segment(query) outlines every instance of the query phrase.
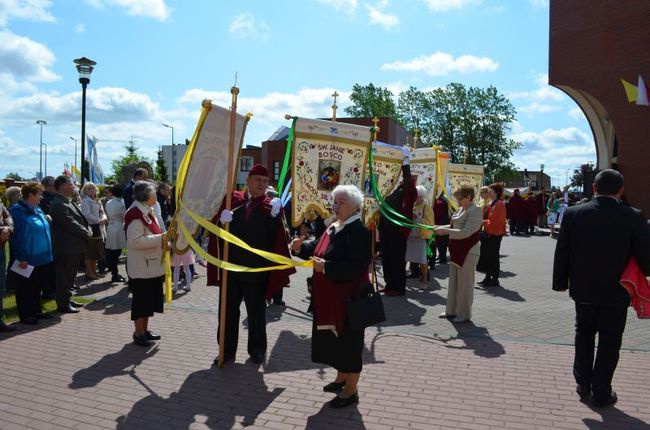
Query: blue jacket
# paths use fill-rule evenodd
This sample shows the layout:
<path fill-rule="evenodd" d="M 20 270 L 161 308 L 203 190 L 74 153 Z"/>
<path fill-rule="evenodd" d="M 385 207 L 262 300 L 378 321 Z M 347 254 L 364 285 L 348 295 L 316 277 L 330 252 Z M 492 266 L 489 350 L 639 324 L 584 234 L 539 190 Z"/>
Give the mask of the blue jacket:
<path fill-rule="evenodd" d="M 18 262 L 26 261 L 33 266 L 39 266 L 44 265 L 53 261 L 52 244 L 49 224 L 43 212 L 39 207 L 31 208 L 23 201 L 19 202 L 11 206 L 10 211 L 12 217 L 14 221 L 14 234 L 12 240 L 13 250 L 15 258 Z"/>

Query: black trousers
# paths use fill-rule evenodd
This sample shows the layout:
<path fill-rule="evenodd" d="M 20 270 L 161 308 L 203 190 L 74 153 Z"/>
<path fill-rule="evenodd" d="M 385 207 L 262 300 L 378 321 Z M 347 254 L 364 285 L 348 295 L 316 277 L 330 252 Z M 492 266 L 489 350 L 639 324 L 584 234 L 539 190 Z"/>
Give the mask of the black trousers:
<path fill-rule="evenodd" d="M 390 232 L 385 232 L 382 236 L 382 262 L 386 289 L 395 291 L 401 293 L 405 293 L 406 279 L 406 263 L 405 263 L 407 239 L 398 228 L 394 232 L 391 228 Z"/>
<path fill-rule="evenodd" d="M 492 279 L 499 279 L 500 269 L 500 247 L 503 236 L 489 236 L 484 239 L 482 243 L 481 252 L 486 252 L 483 261 L 483 267 L 487 276 Z"/>
<path fill-rule="evenodd" d="M 42 266 L 41 274 L 41 285 L 42 297 L 45 299 L 55 299 L 56 284 L 55 267 L 54 262 L 52 262 Z"/>
<path fill-rule="evenodd" d="M 573 372 L 577 383 L 581 385 L 591 386 L 595 401 L 605 401 L 609 398 L 611 391 L 611 383 L 619 358 L 619 353 L 622 342 L 622 338 L 626 323 L 627 307 L 595 305 L 576 302 L 576 320 L 575 353 Z M 598 333 L 598 347 L 594 363 L 595 337 Z"/>
<path fill-rule="evenodd" d="M 122 250 L 120 249 L 110 249 L 106 248 L 106 261 L 107 267 L 110 271 L 113 277 L 118 275 L 118 266 L 119 258 L 121 254 Z"/>
<path fill-rule="evenodd" d="M 21 321 L 33 318 L 42 313 L 41 302 L 41 286 L 45 278 L 46 271 L 43 266 L 36 266 L 28 279 L 11 271 L 9 273 L 16 287 L 15 294 L 17 310 Z"/>
<path fill-rule="evenodd" d="M 443 236 L 436 236 L 435 241 L 435 246 L 433 252 L 438 255 L 439 261 L 441 263 L 447 263 L 447 251 L 449 243 L 449 236 L 445 235 Z"/>
<path fill-rule="evenodd" d="M 79 266 L 84 256 L 83 252 L 79 254 L 56 256 L 55 261 L 56 291 L 56 302 L 58 308 L 64 308 L 68 306 L 72 295 L 71 290 L 74 284 Z"/>
<path fill-rule="evenodd" d="M 251 356 L 255 354 L 265 354 L 267 347 L 266 322 L 266 284 L 244 282 L 230 275 L 228 281 L 226 304 L 226 312 L 224 359 L 228 360 L 235 357 L 238 344 L 238 339 L 240 319 L 240 306 L 243 298 L 246 307 L 248 328 L 248 354 Z"/>

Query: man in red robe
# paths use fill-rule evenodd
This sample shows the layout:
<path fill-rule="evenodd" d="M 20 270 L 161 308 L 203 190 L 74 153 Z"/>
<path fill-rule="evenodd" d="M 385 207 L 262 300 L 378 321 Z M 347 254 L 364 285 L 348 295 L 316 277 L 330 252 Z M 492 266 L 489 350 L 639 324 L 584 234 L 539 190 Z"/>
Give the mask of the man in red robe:
<path fill-rule="evenodd" d="M 510 229 L 510 235 L 516 235 L 523 233 L 525 222 L 525 210 L 524 201 L 520 194 L 520 189 L 515 189 L 513 194 L 510 198 L 508 206 L 508 213 Z"/>
<path fill-rule="evenodd" d="M 232 197 L 231 210 L 225 209 L 225 202 L 212 222 L 222 224 L 229 223 L 231 233 L 242 240 L 253 248 L 272 252 L 289 257 L 288 240 L 280 200 L 267 197 L 266 193 L 269 181 L 267 168 L 257 163 L 250 171 L 247 180 L 247 191 L 234 191 Z M 270 299 L 279 289 L 289 284 L 289 275 L 296 272 L 293 268 L 288 270 L 256 272 L 232 272 L 228 274 L 227 286 L 224 361 L 234 360 L 237 350 L 241 300 L 245 302 L 248 320 L 248 353 L 253 363 L 262 363 L 267 349 L 266 322 L 266 300 Z M 272 266 L 277 264 L 230 243 L 228 262 L 246 267 L 255 268 Z M 208 265 L 208 285 L 220 285 L 219 272 L 217 267 Z M 209 251 L 212 256 L 221 255 L 219 244 L 215 235 L 210 235 Z"/>

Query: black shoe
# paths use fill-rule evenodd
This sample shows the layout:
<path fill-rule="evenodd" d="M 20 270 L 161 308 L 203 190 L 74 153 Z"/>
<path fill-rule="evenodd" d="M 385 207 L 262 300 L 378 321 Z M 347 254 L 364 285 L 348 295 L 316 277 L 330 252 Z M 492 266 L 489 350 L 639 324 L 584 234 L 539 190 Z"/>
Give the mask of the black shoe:
<path fill-rule="evenodd" d="M 16 330 L 16 327 L 14 326 L 10 326 L 5 324 L 4 322 L 0 321 L 0 332 L 11 332 Z"/>
<path fill-rule="evenodd" d="M 57 308 L 57 312 L 62 313 L 78 313 L 79 311 L 79 309 L 75 307 L 71 304 L 69 304 L 65 307 L 61 307 Z"/>
<path fill-rule="evenodd" d="M 576 391 L 582 400 L 587 400 L 591 394 L 591 387 L 588 385 L 577 384 Z"/>
<path fill-rule="evenodd" d="M 71 300 L 70 303 L 73 306 L 77 308 L 85 307 L 84 306 L 84 304 L 77 302 Z"/>
<path fill-rule="evenodd" d="M 49 314 L 39 313 L 40 314 L 36 314 L 35 317 L 40 320 L 49 319 L 53 318 L 53 316 Z"/>
<path fill-rule="evenodd" d="M 150 331 L 146 331 L 145 334 L 146 338 L 149 340 L 160 340 L 161 338 L 162 337 L 158 334 Z"/>
<path fill-rule="evenodd" d="M 405 277 L 407 278 L 419 278 L 421 275 L 421 273 L 419 272 L 412 272 Z"/>
<path fill-rule="evenodd" d="M 608 398 L 603 401 L 599 401 L 595 399 L 593 400 L 592 405 L 597 408 L 601 408 L 613 405 L 617 402 L 618 398 L 617 399 L 617 394 L 613 391 L 611 391 L 611 393 Z"/>
<path fill-rule="evenodd" d="M 325 392 L 336 393 L 340 392 L 344 387 L 346 383 L 346 381 L 344 381 L 339 383 L 335 382 L 332 382 L 323 387 L 323 391 Z"/>
<path fill-rule="evenodd" d="M 355 404 L 359 403 L 359 398 L 358 393 L 353 393 L 350 397 L 346 398 L 335 397 L 332 401 L 329 402 L 330 407 L 335 408 L 341 408 Z"/>
<path fill-rule="evenodd" d="M 111 277 L 111 282 L 124 282 L 127 280 L 119 274 Z"/>
<path fill-rule="evenodd" d="M 224 357 L 224 364 L 230 361 L 234 361 L 235 360 L 235 356 L 233 355 L 234 356 Z M 218 357 L 216 357 L 213 361 L 212 366 L 217 367 L 218 367 Z"/>
<path fill-rule="evenodd" d="M 77 291 L 81 288 L 79 286 L 75 285 L 74 285 L 69 288 L 72 290 Z"/>
<path fill-rule="evenodd" d="M 147 347 L 152 345 L 151 341 L 147 339 L 146 335 L 144 334 L 137 336 L 134 332 L 133 337 L 133 343 L 140 346 L 144 346 Z"/>
<path fill-rule="evenodd" d="M 478 285 L 484 285 L 490 281 L 490 278 L 486 276 L 482 281 L 477 282 Z"/>
<path fill-rule="evenodd" d="M 283 301 L 281 300 L 275 301 L 275 299 L 272 303 L 275 305 L 281 306 L 285 306 L 287 304 Z"/>
<path fill-rule="evenodd" d="M 260 364 L 264 362 L 264 354 L 260 353 L 257 353 L 250 356 L 252 362 L 256 364 Z"/>
<path fill-rule="evenodd" d="M 20 323 L 28 325 L 35 325 L 39 323 L 38 319 L 35 317 L 29 317 L 31 318 L 22 319 L 21 318 Z"/>
<path fill-rule="evenodd" d="M 500 283 L 499 283 L 498 279 L 490 279 L 490 280 L 482 285 L 485 287 L 500 287 Z"/>

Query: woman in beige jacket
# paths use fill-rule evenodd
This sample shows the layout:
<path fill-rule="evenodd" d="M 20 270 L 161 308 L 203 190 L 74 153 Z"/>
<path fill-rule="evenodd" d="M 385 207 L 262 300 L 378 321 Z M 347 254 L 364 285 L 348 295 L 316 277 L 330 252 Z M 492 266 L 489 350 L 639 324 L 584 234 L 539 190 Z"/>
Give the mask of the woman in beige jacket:
<path fill-rule="evenodd" d="M 133 195 L 134 203 L 125 214 L 125 225 L 128 254 L 127 259 L 127 271 L 133 296 L 132 301 L 131 320 L 134 321 L 135 329 L 133 336 L 134 343 L 141 346 L 150 346 L 152 340 L 159 340 L 161 336 L 148 330 L 148 319 L 156 312 L 162 313 L 164 298 L 163 289 L 165 269 L 163 263 L 164 236 L 152 209 L 157 202 L 154 185 L 145 181 L 137 181 L 133 188 Z"/>
<path fill-rule="evenodd" d="M 474 202 L 474 187 L 463 185 L 453 194 L 459 204 L 460 208 L 452 217 L 450 225 L 436 227 L 436 233 L 442 235 L 448 234 L 450 238 L 449 248 L 450 254 L 449 281 L 446 311 L 439 316 L 442 318 L 448 318 L 457 323 L 466 322 L 471 319 L 471 310 L 474 294 L 475 269 L 480 255 L 479 232 L 482 225 L 482 211 Z"/>

